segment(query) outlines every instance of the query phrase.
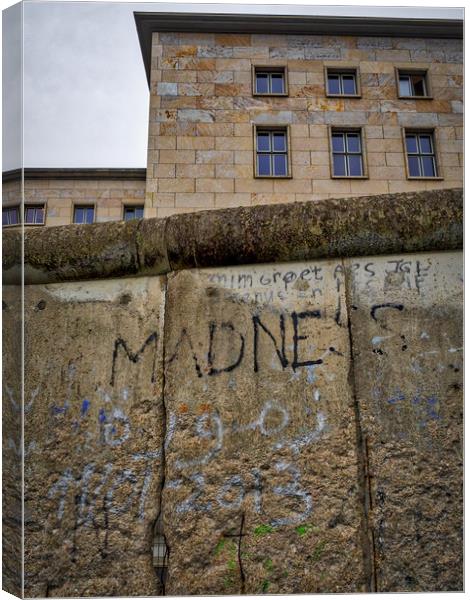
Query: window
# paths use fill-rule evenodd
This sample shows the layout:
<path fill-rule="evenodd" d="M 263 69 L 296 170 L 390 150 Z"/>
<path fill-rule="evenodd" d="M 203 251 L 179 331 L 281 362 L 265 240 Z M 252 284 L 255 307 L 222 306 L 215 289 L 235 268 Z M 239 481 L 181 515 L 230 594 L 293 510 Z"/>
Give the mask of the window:
<path fill-rule="evenodd" d="M 127 221 L 135 219 L 139 219 L 143 218 L 144 206 L 140 205 L 127 205 L 129 206 L 124 206 L 124 220 Z"/>
<path fill-rule="evenodd" d="M 273 128 L 255 127 L 255 138 L 256 158 L 255 171 L 256 177 L 290 177 L 289 153 L 288 148 L 289 144 L 287 127 L 279 128 Z"/>
<path fill-rule="evenodd" d="M 74 206 L 74 223 L 79 224 L 94 223 L 94 206 L 87 205 L 89 206 Z"/>
<path fill-rule="evenodd" d="M 45 223 L 45 205 L 25 205 L 24 212 L 24 223 L 28 225 L 41 225 Z"/>
<path fill-rule="evenodd" d="M 331 130 L 331 137 L 332 177 L 366 177 L 365 173 L 363 151 L 362 135 L 360 130 L 349 130 L 345 131 Z"/>
<path fill-rule="evenodd" d="M 13 206 L 9 207 L 2 207 L 2 222 L 3 226 L 16 225 L 20 224 L 20 215 L 19 206 Z"/>
<path fill-rule="evenodd" d="M 407 157 L 407 161 L 408 177 L 430 178 L 438 176 L 435 147 L 433 132 L 415 132 L 405 131 L 405 141 Z"/>
<path fill-rule="evenodd" d="M 279 95 L 283 96 L 287 95 L 287 73 L 285 67 L 255 67 L 253 69 L 253 95 Z"/>
<path fill-rule="evenodd" d="M 352 96 L 356 97 L 360 96 L 357 69 L 348 69 L 326 68 L 325 72 L 326 76 L 326 82 L 327 96 Z"/>
<path fill-rule="evenodd" d="M 430 98 L 430 93 L 428 80 L 426 71 L 409 71 L 397 70 L 398 94 L 399 98 Z"/>

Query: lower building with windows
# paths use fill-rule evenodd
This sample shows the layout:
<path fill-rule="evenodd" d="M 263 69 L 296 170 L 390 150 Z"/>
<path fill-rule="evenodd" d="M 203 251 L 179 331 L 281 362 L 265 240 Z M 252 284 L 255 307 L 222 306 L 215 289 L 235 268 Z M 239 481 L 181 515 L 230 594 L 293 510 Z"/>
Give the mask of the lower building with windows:
<path fill-rule="evenodd" d="M 190 21 L 185 14 L 155 13 L 134 13 L 150 92 L 148 156 L 147 169 L 26 169 L 24 179 L 24 207 L 20 215 L 20 171 L 4 173 L 3 226 L 17 226 L 21 220 L 32 226 L 99 222 L 147 217 L 163 217 L 178 213 L 257 204 L 313 201 L 330 198 L 460 187 L 463 179 L 463 29 L 461 21 L 376 18 L 193 14 Z"/>
<path fill-rule="evenodd" d="M 39 169 L 27 168 L 3 173 L 3 227 L 17 226 L 22 223 L 26 226 L 47 226 L 101 222 L 142 218 L 145 200 L 145 169 Z M 21 211 L 22 188 L 24 191 L 24 205 Z"/>

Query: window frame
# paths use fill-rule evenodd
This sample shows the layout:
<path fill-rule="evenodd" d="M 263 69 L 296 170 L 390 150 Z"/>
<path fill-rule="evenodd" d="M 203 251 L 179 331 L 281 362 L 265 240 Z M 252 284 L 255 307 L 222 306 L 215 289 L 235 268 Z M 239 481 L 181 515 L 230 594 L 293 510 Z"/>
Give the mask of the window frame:
<path fill-rule="evenodd" d="M 276 180 L 285 179 L 292 179 L 292 154 L 291 150 L 290 127 L 288 124 L 282 124 L 276 125 L 270 124 L 266 125 L 262 124 L 253 124 L 253 173 L 255 179 L 272 179 Z M 257 172 L 257 157 L 258 153 L 257 148 L 257 134 L 264 131 L 275 132 L 282 132 L 286 134 L 287 152 L 286 151 L 287 159 L 287 175 L 259 175 Z M 271 152 L 268 154 L 275 154 Z"/>
<path fill-rule="evenodd" d="M 13 204 L 9 205 L 2 205 L 2 228 L 6 228 L 22 226 L 23 222 L 21 216 L 21 204 Z M 18 222 L 16 223 L 11 223 L 3 225 L 3 210 L 13 210 L 11 209 L 16 209 L 17 214 L 18 218 Z"/>
<path fill-rule="evenodd" d="M 96 204 L 94 203 L 76 203 L 78 204 L 73 204 L 72 217 L 72 224 L 77 225 L 87 225 L 91 223 L 76 223 L 75 220 L 75 213 L 76 209 L 81 208 L 93 208 L 93 220 L 91 224 L 96 223 Z"/>
<path fill-rule="evenodd" d="M 429 180 L 433 181 L 438 180 L 443 180 L 444 178 L 441 174 L 440 160 L 439 156 L 438 147 L 436 141 L 435 128 L 410 128 L 404 127 L 402 130 L 402 140 L 404 152 L 406 175 L 408 180 Z M 434 176 L 426 176 L 424 175 L 414 176 L 410 174 L 408 158 L 408 152 L 406 142 L 406 135 L 411 134 L 417 135 L 422 134 L 430 135 L 431 137 L 434 153 L 434 160 L 436 175 Z M 415 154 L 418 156 L 423 156 L 420 154 Z"/>
<path fill-rule="evenodd" d="M 286 65 L 252 65 L 252 96 L 269 97 L 285 97 L 289 95 L 288 76 L 288 70 Z M 256 75 L 259 73 L 265 73 L 283 73 L 284 77 L 284 87 L 285 91 L 282 93 L 274 93 L 270 92 L 266 93 L 261 92 L 257 92 L 256 81 Z"/>
<path fill-rule="evenodd" d="M 421 68 L 395 67 L 395 77 L 396 81 L 397 95 L 398 99 L 409 100 L 433 100 L 431 84 L 429 74 L 429 70 L 425 68 Z M 426 95 L 421 96 L 411 95 L 404 95 L 406 96 L 400 94 L 400 76 L 410 76 L 414 74 L 417 75 L 422 75 L 424 79 L 426 91 Z"/>
<path fill-rule="evenodd" d="M 325 87 L 325 93 L 326 97 L 339 98 L 361 98 L 360 74 L 359 67 L 345 64 L 346 65 L 325 65 L 324 69 Z M 356 94 L 337 94 L 329 92 L 328 79 L 328 74 L 333 74 L 344 75 L 353 74 L 355 78 Z"/>
<path fill-rule="evenodd" d="M 362 180 L 369 179 L 367 156 L 365 142 L 364 127 L 351 127 L 329 126 L 328 131 L 330 162 L 330 175 L 331 179 L 351 179 Z M 360 137 L 362 164 L 362 175 L 335 175 L 334 170 L 334 162 L 333 158 L 334 156 L 332 138 L 333 135 L 338 133 L 358 133 Z M 344 155 L 348 155 L 347 151 Z"/>
<path fill-rule="evenodd" d="M 23 222 L 25 226 L 45 226 L 46 220 L 46 215 L 47 203 L 38 203 L 30 202 L 24 204 L 23 211 Z M 26 209 L 43 209 L 43 221 L 39 223 L 26 222 Z"/>
<path fill-rule="evenodd" d="M 122 217 L 123 222 L 128 222 L 125 218 L 125 216 L 126 210 L 130 209 L 134 209 L 134 210 L 141 207 L 143 212 L 142 217 L 133 217 L 133 219 L 129 219 L 128 221 L 136 220 L 139 219 L 144 218 L 144 215 L 145 205 L 140 203 L 138 204 L 126 203 L 128 204 L 123 204 Z"/>

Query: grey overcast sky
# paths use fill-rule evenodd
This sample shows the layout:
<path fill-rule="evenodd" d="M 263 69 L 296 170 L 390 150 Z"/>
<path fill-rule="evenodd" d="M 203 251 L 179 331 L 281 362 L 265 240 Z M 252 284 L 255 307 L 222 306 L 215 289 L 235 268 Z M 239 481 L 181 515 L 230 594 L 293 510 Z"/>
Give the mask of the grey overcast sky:
<path fill-rule="evenodd" d="M 147 3 L 83 2 L 47 2 L 26 0 L 23 5 L 24 59 L 23 87 L 24 109 L 23 159 L 26 167 L 146 167 L 148 103 L 148 89 L 132 11 L 187 12 L 221 12 L 283 14 L 327 14 L 350 16 L 381 16 L 419 18 L 463 18 L 463 8 L 336 6 L 315 6 L 312 0 L 304 0 L 304 4 L 222 4 L 151 2 Z M 20 88 L 21 10 L 19 4 L 3 11 L 3 171 L 21 167 Z"/>

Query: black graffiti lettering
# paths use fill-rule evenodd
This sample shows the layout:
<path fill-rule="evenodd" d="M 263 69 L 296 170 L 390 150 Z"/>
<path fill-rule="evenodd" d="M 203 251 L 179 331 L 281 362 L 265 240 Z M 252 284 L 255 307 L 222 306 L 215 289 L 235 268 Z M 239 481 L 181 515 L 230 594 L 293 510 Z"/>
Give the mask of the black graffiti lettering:
<path fill-rule="evenodd" d="M 306 277 L 311 273 L 311 270 L 309 269 L 305 269 L 303 270 L 302 270 L 299 277 L 300 279 L 304 279 L 308 281 L 310 278 Z"/>
<path fill-rule="evenodd" d="M 299 367 L 318 364 L 322 364 L 322 359 L 302 361 L 299 361 L 298 352 L 298 345 L 299 341 L 306 340 L 308 336 L 299 335 L 299 321 L 310 318 L 321 318 L 321 314 L 319 310 L 312 311 L 307 311 L 300 313 L 292 312 L 292 319 L 294 330 L 293 340 L 294 344 L 294 358 L 292 363 L 292 367 L 294 371 Z"/>
<path fill-rule="evenodd" d="M 252 275 L 248 274 L 239 274 L 238 277 L 238 288 L 245 288 L 249 287 L 250 288 L 253 286 Z"/>
<path fill-rule="evenodd" d="M 385 269 L 385 273 L 389 274 L 390 273 L 397 273 L 399 269 L 399 266 L 402 261 L 403 260 L 390 260 L 392 261 L 387 261 L 387 264 L 395 265 L 395 269 L 393 270 L 389 270 Z"/>
<path fill-rule="evenodd" d="M 279 325 L 281 336 L 281 350 L 279 350 L 276 339 L 270 330 L 261 322 L 260 318 L 256 315 L 252 317 L 253 324 L 254 344 L 253 356 L 254 358 L 254 371 L 258 373 L 258 328 L 261 328 L 271 339 L 274 345 L 276 353 L 283 368 L 285 368 L 288 364 L 285 352 L 285 324 L 284 315 L 281 314 Z"/>
<path fill-rule="evenodd" d="M 369 268 L 371 266 L 375 264 L 371 262 L 368 262 L 364 267 L 365 271 L 371 276 L 373 276 L 376 274 L 373 270 Z"/>
<path fill-rule="evenodd" d="M 110 385 L 114 387 L 116 365 L 119 347 L 123 349 L 128 359 L 133 363 L 137 363 L 148 345 L 154 344 L 154 357 L 152 369 L 151 382 L 155 383 L 155 374 L 157 351 L 157 342 L 158 336 L 157 332 L 153 332 L 145 341 L 139 351 L 135 353 L 129 350 L 126 341 L 119 337 L 115 340 L 112 361 L 112 368 Z"/>
<path fill-rule="evenodd" d="M 338 275 L 344 276 L 344 269 L 342 264 L 338 264 L 335 268 L 333 274 L 333 275 L 335 279 L 338 278 Z"/>
<path fill-rule="evenodd" d="M 293 282 L 297 278 L 297 274 L 295 272 L 289 271 L 282 278 L 285 288 L 286 292 L 289 284 Z"/>
<path fill-rule="evenodd" d="M 260 284 L 263 285 L 269 285 L 271 284 L 271 280 L 267 275 L 263 274 L 261 274 L 260 279 Z"/>
<path fill-rule="evenodd" d="M 376 311 L 380 309 L 392 308 L 401 311 L 403 311 L 404 307 L 404 305 L 402 304 L 390 302 L 390 303 L 379 304 L 377 305 L 373 305 L 370 312 L 371 317 L 377 322 Z"/>
<path fill-rule="evenodd" d="M 208 278 L 211 283 L 216 283 L 221 284 L 225 286 L 227 282 L 227 278 L 225 274 L 211 273 L 213 274 L 209 274 Z"/>
<path fill-rule="evenodd" d="M 313 271 L 315 280 L 323 280 L 323 275 L 320 276 L 319 274 L 321 273 L 322 269 L 322 267 L 313 266 L 312 271 Z"/>
<path fill-rule="evenodd" d="M 342 326 L 341 321 L 341 298 L 338 294 L 337 305 L 336 307 L 334 319 L 336 324 L 340 327 Z"/>
<path fill-rule="evenodd" d="M 220 330 L 225 329 L 229 331 L 237 333 L 240 337 L 241 343 L 238 356 L 236 361 L 230 365 L 223 368 L 215 368 L 214 366 L 214 350 L 213 350 L 215 334 L 219 326 L 214 322 L 210 322 L 209 327 L 209 339 L 208 362 L 209 372 L 207 373 L 211 376 L 224 372 L 229 372 L 238 367 L 242 360 L 244 355 L 245 339 L 240 333 L 236 331 L 232 324 L 228 322 L 221 323 Z"/>
<path fill-rule="evenodd" d="M 196 372 L 198 377 L 202 377 L 202 372 L 200 366 L 198 362 L 197 356 L 194 351 L 190 336 L 187 332 L 186 328 L 183 328 L 180 337 L 177 342 L 175 348 L 173 355 L 168 359 L 167 364 L 171 364 L 175 360 L 178 355 L 179 349 L 184 340 L 187 340 L 192 356 L 195 366 Z"/>

